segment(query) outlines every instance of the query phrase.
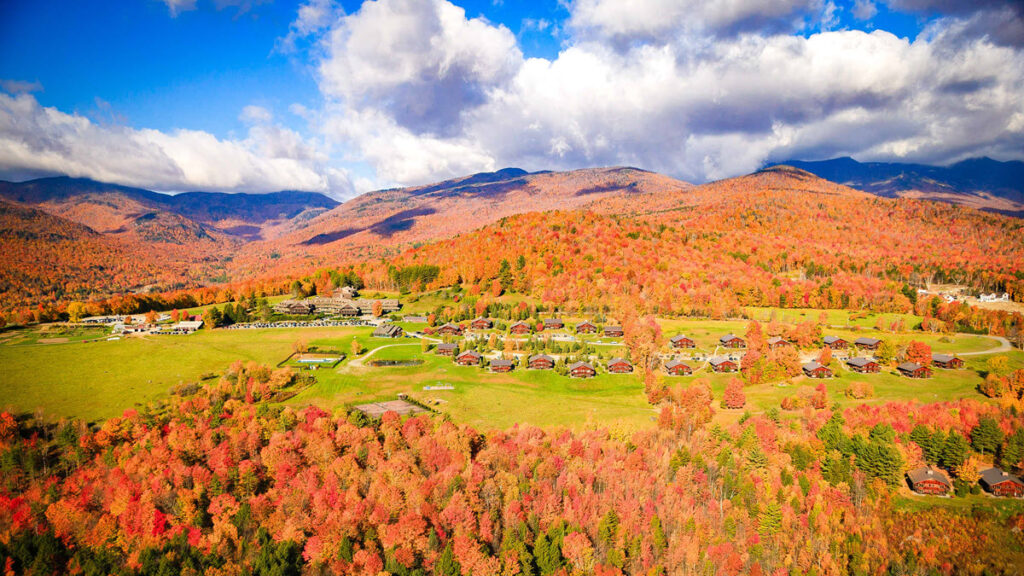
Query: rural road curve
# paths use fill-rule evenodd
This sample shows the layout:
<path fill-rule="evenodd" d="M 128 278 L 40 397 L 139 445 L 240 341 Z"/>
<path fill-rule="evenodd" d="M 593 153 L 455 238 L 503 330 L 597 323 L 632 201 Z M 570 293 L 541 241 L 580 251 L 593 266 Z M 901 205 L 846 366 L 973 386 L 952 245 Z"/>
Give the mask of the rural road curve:
<path fill-rule="evenodd" d="M 364 362 L 377 352 L 383 349 L 388 348 L 404 346 L 422 346 L 418 342 L 416 343 L 405 343 L 384 345 L 371 350 L 362 356 L 353 360 L 347 364 L 339 367 L 336 371 L 340 371 L 347 367 L 364 367 Z"/>
<path fill-rule="evenodd" d="M 1006 352 L 1013 350 L 1011 343 L 1005 337 L 988 335 L 983 335 L 986 337 L 998 340 L 1001 344 L 999 347 L 983 351 L 969 352 L 963 352 L 956 354 L 959 356 L 966 356 L 983 355 Z"/>

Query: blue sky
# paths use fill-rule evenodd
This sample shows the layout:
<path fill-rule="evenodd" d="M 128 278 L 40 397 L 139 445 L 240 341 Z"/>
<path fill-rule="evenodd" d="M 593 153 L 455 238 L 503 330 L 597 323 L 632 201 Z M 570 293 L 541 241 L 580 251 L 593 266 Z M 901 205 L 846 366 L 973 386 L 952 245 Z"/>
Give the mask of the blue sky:
<path fill-rule="evenodd" d="M 1024 111 L 998 94 L 1021 94 L 1021 4 L 1000 1 L 914 0 L 871 1 L 783 0 L 770 4 L 739 0 L 736 14 L 697 0 L 565 0 L 549 2 L 410 0 L 307 2 L 330 12 L 310 29 L 300 23 L 300 3 L 277 0 L 138 0 L 119 2 L 52 0 L 0 3 L 0 167 L 0 179 L 66 173 L 164 189 L 270 190 L 290 183 L 343 197 L 381 185 L 411 184 L 513 164 L 533 169 L 629 163 L 697 181 L 732 175 L 784 156 L 854 155 L 858 158 L 948 162 L 979 153 L 1009 159 L 1022 141 Z M 76 150 L 100 146 L 135 150 L 150 163 L 106 163 Z M 197 164 L 199 140 L 212 157 L 236 159 L 235 178 L 211 177 L 212 168 Z M 789 72 L 789 64 L 810 69 L 836 90 L 772 80 Z M 935 66 L 932 80 L 899 63 L 913 58 L 917 67 Z M 976 98 L 996 111 L 981 117 L 964 102 Z M 89 122 L 85 129 L 68 130 L 68 118 Z M 54 131 L 54 138 L 34 140 L 29 134 Z M 957 105 L 949 90 L 966 90 Z M 374 34 L 400 40 L 376 44 Z M 954 126 L 940 114 L 963 120 Z M 282 43 L 292 32 L 294 48 Z M 746 141 L 756 149 L 736 151 Z"/>

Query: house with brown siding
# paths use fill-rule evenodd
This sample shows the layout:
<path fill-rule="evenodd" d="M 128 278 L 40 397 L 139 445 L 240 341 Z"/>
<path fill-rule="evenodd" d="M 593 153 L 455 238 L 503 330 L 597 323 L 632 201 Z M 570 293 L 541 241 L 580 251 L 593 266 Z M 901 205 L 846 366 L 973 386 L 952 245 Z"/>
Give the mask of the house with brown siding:
<path fill-rule="evenodd" d="M 735 372 L 738 368 L 735 362 L 727 358 L 723 358 L 722 357 L 709 359 L 709 363 L 715 372 Z"/>
<path fill-rule="evenodd" d="M 458 350 L 458 343 L 438 343 L 435 349 L 436 354 L 444 356 L 454 356 L 456 351 Z"/>
<path fill-rule="evenodd" d="M 611 358 L 607 364 L 607 368 L 610 373 L 629 373 L 633 372 L 633 365 L 628 361 L 622 358 Z"/>
<path fill-rule="evenodd" d="M 461 335 L 463 331 L 462 327 L 458 325 L 450 323 L 446 323 L 437 329 L 436 333 L 443 335 Z"/>
<path fill-rule="evenodd" d="M 840 337 L 836 336 L 825 336 L 823 340 L 825 346 L 833 350 L 840 350 L 844 349 L 848 346 L 848 342 Z"/>
<path fill-rule="evenodd" d="M 552 357 L 542 354 L 530 356 L 528 360 L 528 365 L 530 369 L 553 369 L 555 362 Z"/>
<path fill-rule="evenodd" d="M 455 357 L 455 362 L 460 365 L 466 366 L 479 365 L 482 356 L 477 352 L 473 350 L 467 350 Z"/>
<path fill-rule="evenodd" d="M 620 337 L 624 336 L 624 332 L 622 326 L 606 326 L 604 329 L 604 336 L 609 337 Z"/>
<path fill-rule="evenodd" d="M 597 332 L 597 326 L 587 320 L 585 320 L 576 325 L 575 330 L 577 334 L 592 334 Z"/>
<path fill-rule="evenodd" d="M 692 368 L 684 362 L 672 359 L 665 364 L 665 369 L 668 374 L 675 376 L 692 375 Z"/>
<path fill-rule="evenodd" d="M 517 335 L 526 335 L 532 333 L 532 327 L 525 322 L 518 321 L 509 326 L 509 333 Z"/>
<path fill-rule="evenodd" d="M 860 373 L 876 373 L 880 372 L 880 365 L 875 361 L 869 358 L 859 357 L 855 358 L 851 358 L 846 362 L 852 371 Z"/>
<path fill-rule="evenodd" d="M 945 369 L 959 369 L 963 368 L 964 364 L 963 360 L 960 358 L 952 355 L 942 354 L 932 354 L 932 364 L 933 366 Z"/>
<path fill-rule="evenodd" d="M 576 362 L 568 366 L 568 370 L 571 377 L 578 378 L 590 378 L 596 376 L 596 370 L 589 363 L 580 361 L 582 362 Z"/>
<path fill-rule="evenodd" d="M 859 337 L 854 341 L 854 345 L 859 348 L 867 350 L 877 350 L 881 343 L 881 340 L 874 338 L 863 337 Z"/>
<path fill-rule="evenodd" d="M 811 378 L 829 378 L 833 375 L 831 370 L 827 367 L 817 362 L 811 362 L 803 365 L 802 368 L 805 375 Z"/>
<path fill-rule="evenodd" d="M 684 335 L 677 335 L 670 338 L 670 343 L 673 348 L 682 349 L 695 348 L 695 344 L 693 340 Z"/>
<path fill-rule="evenodd" d="M 487 318 L 479 317 L 473 320 L 472 320 L 470 325 L 472 329 L 477 330 L 483 330 L 492 328 L 493 322 Z"/>
<path fill-rule="evenodd" d="M 490 362 L 490 369 L 492 372 L 505 373 L 513 371 L 514 365 L 511 360 L 499 359 L 495 359 Z"/>
<path fill-rule="evenodd" d="M 721 345 L 727 348 L 741 348 L 745 347 L 745 341 L 741 338 L 733 334 L 728 334 L 720 338 Z"/>
<path fill-rule="evenodd" d="M 773 350 L 790 345 L 790 342 L 778 336 L 769 338 L 766 342 L 770 350 Z"/>
<path fill-rule="evenodd" d="M 930 368 L 911 362 L 906 362 L 897 366 L 897 370 L 904 376 L 912 378 L 930 378 L 932 373 Z"/>
<path fill-rule="evenodd" d="M 995 496 L 1021 498 L 1024 494 L 1024 483 L 1018 477 L 998 468 L 992 467 L 980 472 L 981 477 L 979 482 L 981 487 Z"/>
<path fill-rule="evenodd" d="M 948 494 L 952 486 L 950 481 L 944 472 L 931 466 L 927 466 L 909 471 L 907 474 L 908 479 L 913 490 L 921 494 L 932 495 L 943 495 Z"/>

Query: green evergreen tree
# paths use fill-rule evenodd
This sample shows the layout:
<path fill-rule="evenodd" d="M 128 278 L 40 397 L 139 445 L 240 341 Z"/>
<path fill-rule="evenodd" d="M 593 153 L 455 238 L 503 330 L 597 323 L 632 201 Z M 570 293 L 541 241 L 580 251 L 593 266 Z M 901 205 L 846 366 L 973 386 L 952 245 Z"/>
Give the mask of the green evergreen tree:
<path fill-rule="evenodd" d="M 461 567 L 454 557 L 452 543 L 448 542 L 435 564 L 434 569 L 434 573 L 438 576 L 461 576 Z"/>
<path fill-rule="evenodd" d="M 782 515 L 781 504 L 773 500 L 767 503 L 758 515 L 759 527 L 759 533 L 766 536 L 770 536 L 776 534 L 781 530 L 782 524 Z"/>
<path fill-rule="evenodd" d="M 599 542 L 609 546 L 614 545 L 618 530 L 619 524 L 619 519 L 614 510 L 609 510 L 601 520 L 598 526 L 598 536 Z"/>
<path fill-rule="evenodd" d="M 981 418 L 978 424 L 971 432 L 971 444 L 974 449 L 982 454 L 995 454 L 1003 442 L 1004 435 L 995 419 L 987 416 Z"/>
<path fill-rule="evenodd" d="M 650 527 L 652 542 L 655 552 L 659 554 L 664 551 L 667 545 L 667 539 L 663 529 L 661 521 L 658 515 L 653 515 L 650 523 Z"/>
<path fill-rule="evenodd" d="M 966 439 L 958 433 L 951 431 L 945 443 L 942 453 L 941 464 L 948 468 L 953 468 L 961 465 L 966 459 L 968 455 L 970 447 Z"/>
<path fill-rule="evenodd" d="M 1014 471 L 1024 459 L 1024 428 L 1017 428 L 1006 440 L 1000 451 L 1000 464 L 1009 471 Z"/>

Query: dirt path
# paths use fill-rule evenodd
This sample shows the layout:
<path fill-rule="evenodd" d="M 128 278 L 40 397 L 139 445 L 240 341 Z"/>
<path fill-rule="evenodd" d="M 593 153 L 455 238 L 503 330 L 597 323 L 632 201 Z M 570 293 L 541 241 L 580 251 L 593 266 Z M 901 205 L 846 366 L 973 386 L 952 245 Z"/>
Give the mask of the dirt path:
<path fill-rule="evenodd" d="M 346 368 L 360 368 L 365 367 L 365 361 L 381 350 L 388 348 L 406 346 L 421 346 L 421 344 L 417 342 L 418 343 L 408 343 L 390 344 L 381 346 L 369 351 L 361 357 L 354 359 L 347 364 L 340 366 L 336 371 L 341 371 Z"/>

